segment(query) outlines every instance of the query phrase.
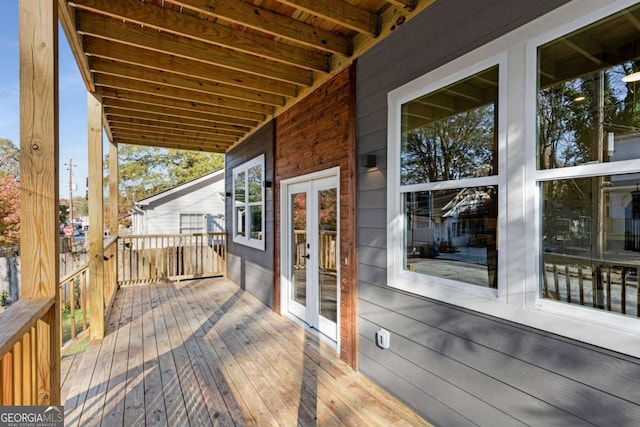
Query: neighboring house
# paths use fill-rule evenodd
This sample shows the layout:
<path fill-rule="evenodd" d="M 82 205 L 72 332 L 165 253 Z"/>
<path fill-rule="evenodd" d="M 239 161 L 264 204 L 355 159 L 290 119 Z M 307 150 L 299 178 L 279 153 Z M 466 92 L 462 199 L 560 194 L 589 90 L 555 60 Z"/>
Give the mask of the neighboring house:
<path fill-rule="evenodd" d="M 216 171 L 134 203 L 132 210 L 132 232 L 137 235 L 152 234 L 183 234 L 225 232 L 224 214 L 225 204 L 224 181 L 224 168 Z"/>
<path fill-rule="evenodd" d="M 635 90 L 618 82 L 638 58 L 640 6 L 630 1 L 570 1 L 453 0 L 437 2 L 359 58 L 357 62 L 226 153 L 227 192 L 234 198 L 227 206 L 228 276 L 281 313 L 303 322 L 333 342 L 343 359 L 405 401 L 437 425 L 637 425 L 640 421 L 640 329 L 637 275 L 640 264 L 640 192 L 640 140 L 622 141 L 634 124 L 574 105 L 584 90 L 592 106 L 608 95 L 628 103 Z M 245 198 L 249 173 L 259 180 L 251 204 Z M 321 237 L 331 222 L 339 238 L 327 246 Z M 323 253 L 337 252 L 335 270 L 323 268 Z M 389 348 L 381 348 L 376 336 L 382 328 L 390 332 Z M 614 87 L 608 94 L 595 88 L 604 73 Z M 616 155 L 607 152 L 607 133 L 614 133 Z M 234 209 L 253 212 L 252 217 L 232 215 Z M 586 126 L 591 135 L 580 140 L 577 132 Z"/>

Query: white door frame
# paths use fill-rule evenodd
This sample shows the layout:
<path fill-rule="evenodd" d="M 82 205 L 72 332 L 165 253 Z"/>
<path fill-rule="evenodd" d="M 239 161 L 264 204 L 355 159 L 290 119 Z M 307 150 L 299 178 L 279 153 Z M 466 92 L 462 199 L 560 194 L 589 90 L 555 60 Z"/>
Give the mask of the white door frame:
<path fill-rule="evenodd" d="M 290 207 L 290 202 L 288 196 L 288 188 L 290 185 L 319 179 L 335 177 L 337 181 L 337 193 L 338 197 L 337 210 L 338 222 L 340 217 L 340 167 L 335 167 L 329 169 L 299 176 L 280 181 L 280 314 L 297 319 L 289 313 L 289 295 L 291 283 L 287 276 L 291 268 L 291 263 L 292 257 L 290 251 L 291 250 L 288 239 L 288 233 L 291 227 L 291 219 L 288 214 Z M 341 328 L 340 321 L 340 255 L 338 252 L 337 257 L 338 261 L 337 296 L 336 339 L 337 350 L 339 351 L 340 329 Z M 337 240 L 339 253 L 340 230 L 338 225 L 338 233 Z M 311 330 L 318 332 L 316 329 Z"/>

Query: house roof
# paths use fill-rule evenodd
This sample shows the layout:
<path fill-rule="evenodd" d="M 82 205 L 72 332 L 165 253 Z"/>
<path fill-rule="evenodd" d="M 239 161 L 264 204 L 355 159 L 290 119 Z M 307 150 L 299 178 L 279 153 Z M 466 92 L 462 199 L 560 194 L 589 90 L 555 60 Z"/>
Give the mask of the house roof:
<path fill-rule="evenodd" d="M 134 202 L 134 205 L 139 206 L 147 206 L 152 203 L 156 202 L 180 192 L 190 189 L 208 181 L 214 182 L 224 178 L 224 168 L 218 170 L 195 179 L 179 185 L 144 199 Z"/>
<path fill-rule="evenodd" d="M 220 0 L 59 0 L 59 18 L 75 57 L 88 90 L 102 98 L 105 131 L 112 142 L 215 152 L 225 152 L 349 65 L 360 55 L 433 3 L 435 0 Z"/>

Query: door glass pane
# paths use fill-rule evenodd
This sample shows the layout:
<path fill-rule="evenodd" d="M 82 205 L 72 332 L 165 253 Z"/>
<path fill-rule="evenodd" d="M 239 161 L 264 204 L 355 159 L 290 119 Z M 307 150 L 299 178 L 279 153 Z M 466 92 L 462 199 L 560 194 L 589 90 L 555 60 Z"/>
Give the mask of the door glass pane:
<path fill-rule="evenodd" d="M 337 322 L 337 219 L 337 188 L 322 190 L 318 192 L 318 212 L 319 234 L 318 238 L 319 246 L 318 262 L 319 266 L 319 281 L 320 315 L 333 322 Z"/>
<path fill-rule="evenodd" d="M 307 244 L 306 227 L 307 223 L 306 216 L 306 208 L 307 202 L 306 197 L 306 193 L 295 193 L 291 195 L 292 217 L 292 235 L 291 250 L 292 261 L 291 284 L 291 299 L 303 305 L 306 305 L 306 264 Z"/>

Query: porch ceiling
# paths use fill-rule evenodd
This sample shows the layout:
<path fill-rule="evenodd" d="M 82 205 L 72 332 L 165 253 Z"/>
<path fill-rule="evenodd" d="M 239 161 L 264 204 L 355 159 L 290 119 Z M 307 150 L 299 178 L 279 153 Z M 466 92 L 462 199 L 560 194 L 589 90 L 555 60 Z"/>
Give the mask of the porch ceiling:
<path fill-rule="evenodd" d="M 60 20 L 88 89 L 102 96 L 105 127 L 113 142 L 216 152 L 224 152 L 259 128 L 264 123 L 281 113 L 347 66 L 356 58 L 436 0 L 143 0 L 59 0 Z"/>

